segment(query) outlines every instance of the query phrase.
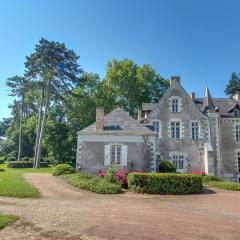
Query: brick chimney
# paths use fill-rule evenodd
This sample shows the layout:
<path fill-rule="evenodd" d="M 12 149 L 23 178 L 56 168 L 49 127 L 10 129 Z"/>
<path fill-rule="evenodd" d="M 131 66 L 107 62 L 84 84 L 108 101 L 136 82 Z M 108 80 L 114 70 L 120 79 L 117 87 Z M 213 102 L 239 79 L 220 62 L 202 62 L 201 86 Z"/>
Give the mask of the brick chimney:
<path fill-rule="evenodd" d="M 177 84 L 180 84 L 180 76 L 171 76 L 170 81 L 170 87 L 175 81 L 179 83 Z"/>
<path fill-rule="evenodd" d="M 194 103 L 196 98 L 195 96 L 195 92 L 193 92 L 190 94 L 190 98 L 191 98 Z"/>
<path fill-rule="evenodd" d="M 100 107 L 99 107 L 97 108 L 96 109 L 96 131 L 103 131 L 104 123 L 104 108 Z"/>
<path fill-rule="evenodd" d="M 236 91 L 233 95 L 232 98 L 236 100 L 240 100 L 240 91 Z"/>

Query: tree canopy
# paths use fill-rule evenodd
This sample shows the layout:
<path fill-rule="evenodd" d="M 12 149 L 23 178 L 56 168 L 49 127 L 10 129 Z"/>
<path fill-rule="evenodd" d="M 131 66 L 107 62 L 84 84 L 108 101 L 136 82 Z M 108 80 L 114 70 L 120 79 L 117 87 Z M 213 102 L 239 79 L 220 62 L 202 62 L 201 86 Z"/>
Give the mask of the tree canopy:
<path fill-rule="evenodd" d="M 240 75 L 235 72 L 233 72 L 226 87 L 225 92 L 227 95 L 231 97 L 232 96 L 233 96 L 236 91 L 240 91 Z"/>
<path fill-rule="evenodd" d="M 99 75 L 95 73 L 89 73 L 80 68 L 79 57 L 73 50 L 67 48 L 65 44 L 41 38 L 35 47 L 33 53 L 26 57 L 24 76 L 14 76 L 7 79 L 6 83 L 10 90 L 10 95 L 14 97 L 11 106 L 11 117 L 4 119 L 0 122 L 0 156 L 11 157 L 17 158 L 21 150 L 20 157 L 29 157 L 36 160 L 36 166 L 41 159 L 52 161 L 74 163 L 76 154 L 77 131 L 81 130 L 94 122 L 96 107 L 100 106 L 105 108 L 105 113 L 109 112 L 115 108 L 120 107 L 129 112 L 133 117 L 137 117 L 138 109 L 143 102 L 157 102 L 160 98 L 170 83 L 158 74 L 148 63 L 141 66 L 135 63 L 130 59 L 123 59 L 121 60 L 113 59 L 108 62 L 106 66 L 106 75 L 101 79 Z"/>

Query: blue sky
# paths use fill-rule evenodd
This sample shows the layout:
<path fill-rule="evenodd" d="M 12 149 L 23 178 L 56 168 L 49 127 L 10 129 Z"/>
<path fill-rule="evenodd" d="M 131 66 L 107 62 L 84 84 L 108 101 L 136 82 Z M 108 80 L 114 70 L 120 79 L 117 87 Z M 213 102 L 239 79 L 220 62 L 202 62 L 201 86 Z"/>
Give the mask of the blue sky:
<path fill-rule="evenodd" d="M 173 75 L 180 75 L 182 84 L 188 92 L 195 91 L 198 97 L 203 95 L 205 86 L 207 83 L 214 97 L 224 97 L 224 89 L 232 71 L 240 72 L 240 20 L 239 15 L 240 1 L 236 0 L 155 0 L 114 0 L 47 0 L 36 1 L 32 0 L 10 1 L 0 0 L 0 118 L 9 116 L 8 104 L 13 100 L 8 94 L 5 82 L 7 78 L 16 74 L 23 74 L 24 68 L 25 56 L 34 51 L 34 46 L 41 37 L 65 43 L 70 48 L 75 50 L 80 56 L 79 62 L 85 71 L 94 72 L 104 77 L 106 62 L 114 57 L 118 59 L 130 58 L 139 64 L 149 63 L 161 75 L 167 78 Z"/>

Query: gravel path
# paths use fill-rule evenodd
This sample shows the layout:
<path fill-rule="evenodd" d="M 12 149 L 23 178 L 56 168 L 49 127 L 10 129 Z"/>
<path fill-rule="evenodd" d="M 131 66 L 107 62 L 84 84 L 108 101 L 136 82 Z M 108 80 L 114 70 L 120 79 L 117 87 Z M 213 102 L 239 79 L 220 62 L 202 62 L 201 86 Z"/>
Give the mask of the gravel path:
<path fill-rule="evenodd" d="M 42 198 L 38 199 L 23 199 L 0 197 L 0 212 L 11 213 L 20 216 L 20 220 L 13 225 L 6 228 L 0 231 L 0 239 L 7 240 L 17 239 L 18 240 L 72 240 L 83 239 L 87 240 L 94 239 L 144 239 L 173 240 L 177 239 L 182 240 L 215 240 L 219 239 L 224 240 L 240 240 L 240 193 L 231 191 L 217 190 L 199 195 L 177 196 L 162 196 L 140 195 L 131 193 L 127 193 L 116 195 L 101 195 L 73 188 L 65 183 L 61 179 L 53 177 L 49 174 L 31 174 L 29 173 L 25 175 L 26 180 L 32 184 L 41 192 Z"/>

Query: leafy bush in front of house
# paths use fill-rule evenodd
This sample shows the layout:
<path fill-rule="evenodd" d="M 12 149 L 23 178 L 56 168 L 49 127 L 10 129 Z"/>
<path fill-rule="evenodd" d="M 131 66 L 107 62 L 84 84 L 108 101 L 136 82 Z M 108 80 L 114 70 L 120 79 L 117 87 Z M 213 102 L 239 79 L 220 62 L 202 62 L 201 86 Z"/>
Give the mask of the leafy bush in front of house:
<path fill-rule="evenodd" d="M 20 160 L 26 162 L 30 162 L 31 158 L 29 157 L 24 157 Z"/>
<path fill-rule="evenodd" d="M 224 178 L 216 176 L 213 176 L 208 175 L 201 177 L 203 178 L 203 182 L 204 184 L 208 184 L 208 183 L 213 181 L 217 182 L 221 182 L 224 181 Z"/>
<path fill-rule="evenodd" d="M 122 187 L 127 188 L 128 188 L 128 179 L 127 179 L 129 172 L 127 168 L 128 167 L 124 167 L 122 168 L 117 170 L 115 174 L 115 177 L 117 181 Z"/>
<path fill-rule="evenodd" d="M 120 185 L 116 183 L 112 183 L 108 182 L 105 178 L 100 177 L 93 174 L 87 173 L 77 173 L 73 174 L 65 175 L 63 177 L 66 182 L 78 188 L 92 191 L 97 193 L 106 194 L 114 194 L 119 193 L 123 190 L 122 189 Z"/>
<path fill-rule="evenodd" d="M 8 157 L 7 160 L 7 162 L 10 162 L 17 161 L 16 158 L 12 157 Z"/>
<path fill-rule="evenodd" d="M 207 185 L 207 186 L 221 189 L 228 190 L 236 191 L 240 191 L 240 184 L 235 182 L 219 181 L 210 181 L 212 182 L 208 182 Z"/>
<path fill-rule="evenodd" d="M 68 164 L 60 164 L 56 166 L 53 171 L 53 175 L 56 176 L 64 175 L 69 174 L 75 173 L 75 169 L 71 166 Z"/>
<path fill-rule="evenodd" d="M 7 162 L 7 167 L 10 168 L 33 168 L 33 162 L 25 161 L 14 161 L 12 162 Z M 40 167 L 49 167 L 49 163 L 45 162 L 40 162 Z"/>
<path fill-rule="evenodd" d="M 128 176 L 128 186 L 130 190 L 140 193 L 159 194 L 183 194 L 198 193 L 202 191 L 203 187 L 202 181 L 202 177 L 197 175 L 187 174 L 162 173 L 130 173 Z"/>
<path fill-rule="evenodd" d="M 173 163 L 168 160 L 165 160 L 161 161 L 161 162 L 159 166 L 159 172 L 166 173 L 174 173 L 176 172 L 176 168 Z"/>

